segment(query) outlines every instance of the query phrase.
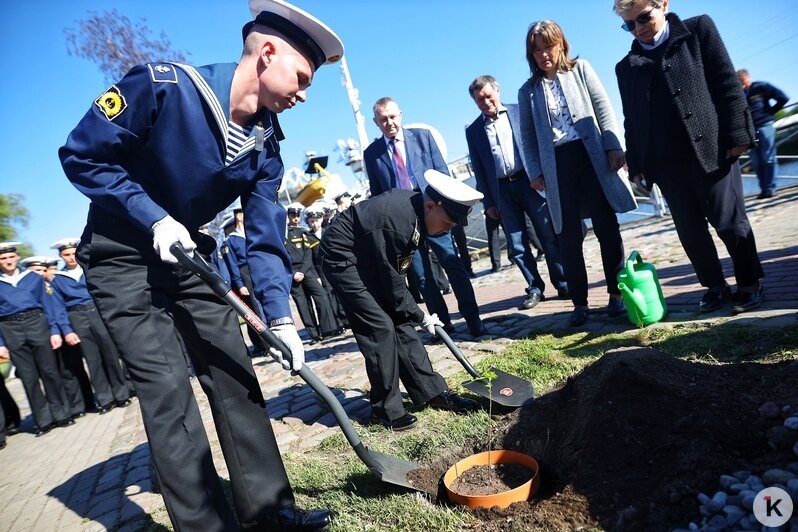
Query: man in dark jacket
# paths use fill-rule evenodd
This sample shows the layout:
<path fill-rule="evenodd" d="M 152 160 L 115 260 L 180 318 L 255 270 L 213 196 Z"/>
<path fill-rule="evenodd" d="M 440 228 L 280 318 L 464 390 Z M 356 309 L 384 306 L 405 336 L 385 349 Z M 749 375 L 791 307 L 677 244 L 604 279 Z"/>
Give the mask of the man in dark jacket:
<path fill-rule="evenodd" d="M 750 153 L 751 161 L 758 178 L 761 192 L 757 198 L 761 199 L 773 197 L 775 189 L 775 177 L 777 173 L 776 144 L 774 122 L 776 113 L 785 106 L 789 98 L 784 92 L 769 83 L 761 81 L 753 82 L 749 73 L 745 68 L 737 71 L 739 80 L 751 110 L 752 118 L 756 129 L 757 141 L 757 146 L 751 149 Z"/>
<path fill-rule="evenodd" d="M 338 215 L 336 222 L 328 228 L 322 239 L 321 259 L 325 277 L 331 283 L 343 306 L 358 345 L 364 356 L 371 389 L 372 420 L 394 430 L 408 429 L 416 424 L 416 417 L 405 411 L 399 387 L 400 379 L 414 404 L 423 405 L 463 412 L 476 409 L 478 403 L 461 397 L 449 390 L 443 378 L 433 370 L 425 349 L 414 327 L 418 323 L 434 336 L 435 326 L 444 326 L 435 314 L 427 314 L 415 303 L 405 284 L 405 277 L 422 238 L 446 233 L 456 224 L 464 224 L 473 204 L 483 196 L 477 191 L 443 173 L 428 169 L 424 175 L 427 185 L 424 192 L 402 189 L 393 189 L 360 203 Z"/>
<path fill-rule="evenodd" d="M 623 27 L 635 37 L 629 54 L 617 64 L 616 69 L 625 118 L 624 124 L 629 174 L 638 185 L 658 184 L 670 208 L 678 235 L 702 285 L 708 289 L 698 305 L 701 312 L 716 311 L 733 298 L 734 313 L 759 308 L 763 295 L 762 278 L 764 274 L 758 255 L 751 225 L 746 215 L 738 157 L 754 144 L 754 129 L 750 111 L 725 47 L 712 20 L 706 14 L 683 21 L 668 11 L 668 0 L 615 0 L 614 9 L 624 20 Z M 726 280 L 707 222 L 713 226 L 726 246 L 733 263 L 737 286 L 734 297 Z"/>

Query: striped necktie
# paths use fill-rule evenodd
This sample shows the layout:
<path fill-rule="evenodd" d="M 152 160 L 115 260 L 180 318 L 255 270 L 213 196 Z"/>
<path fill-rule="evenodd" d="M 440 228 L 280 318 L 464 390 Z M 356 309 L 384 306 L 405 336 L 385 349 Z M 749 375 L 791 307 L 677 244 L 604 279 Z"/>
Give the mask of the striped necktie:
<path fill-rule="evenodd" d="M 397 139 L 393 137 L 390 141 L 392 149 L 392 153 L 397 173 L 398 182 L 399 188 L 411 190 L 414 188 L 412 184 L 400 150 L 398 148 L 397 143 Z"/>

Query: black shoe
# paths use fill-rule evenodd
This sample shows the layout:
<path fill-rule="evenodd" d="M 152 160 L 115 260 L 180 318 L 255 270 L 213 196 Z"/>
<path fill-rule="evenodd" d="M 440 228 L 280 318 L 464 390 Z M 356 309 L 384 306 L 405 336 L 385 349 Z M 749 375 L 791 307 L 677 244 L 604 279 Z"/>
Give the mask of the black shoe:
<path fill-rule="evenodd" d="M 281 509 L 280 511 L 254 523 L 242 523 L 241 528 L 244 532 L 289 531 L 306 532 L 324 530 L 331 524 L 332 516 L 330 510 L 303 510 L 295 506 Z"/>
<path fill-rule="evenodd" d="M 754 287 L 749 289 L 739 288 L 735 294 L 734 293 L 732 312 L 736 314 L 756 309 L 760 307 L 763 300 L 764 288 L 760 280 Z"/>
<path fill-rule="evenodd" d="M 540 262 L 544 260 L 545 258 L 545 252 L 544 254 L 543 250 L 538 250 L 538 252 L 535 260 L 538 262 Z"/>
<path fill-rule="evenodd" d="M 724 285 L 721 289 L 711 288 L 703 295 L 699 305 L 699 311 L 703 313 L 712 312 L 719 309 L 731 299 L 732 295 L 731 289 L 728 285 Z"/>
<path fill-rule="evenodd" d="M 97 413 L 101 415 L 105 414 L 112 410 L 115 406 L 114 403 L 109 403 L 105 405 L 100 405 L 97 410 Z"/>
<path fill-rule="evenodd" d="M 54 422 L 57 427 L 65 427 L 70 426 L 75 424 L 75 420 L 71 417 L 67 418 L 59 421 Z"/>
<path fill-rule="evenodd" d="M 6 446 L 6 441 L 4 440 L 2 441 L 0 441 L 0 450 L 4 449 Z"/>
<path fill-rule="evenodd" d="M 395 431 L 401 431 L 409 429 L 415 426 L 417 422 L 416 416 L 406 413 L 402 416 L 393 420 L 373 414 L 371 418 L 371 424 L 380 424 L 389 429 Z"/>
<path fill-rule="evenodd" d="M 481 319 L 477 318 L 476 319 L 466 322 L 470 333 L 475 337 L 483 336 L 487 334 L 487 332 Z"/>
<path fill-rule="evenodd" d="M 774 197 L 775 193 L 771 190 L 772 191 L 764 191 L 760 193 L 757 197 L 757 199 L 766 199 Z"/>
<path fill-rule="evenodd" d="M 442 328 L 446 333 L 451 334 L 455 333 L 457 331 L 456 330 L 455 326 L 451 323 L 447 323 L 442 326 Z"/>
<path fill-rule="evenodd" d="M 132 402 L 129 398 L 125 400 L 119 400 L 115 402 L 116 407 L 123 408 L 128 406 L 132 404 Z"/>
<path fill-rule="evenodd" d="M 492 273 L 496 273 L 502 270 L 500 265 L 498 266 L 493 266 L 490 271 Z"/>
<path fill-rule="evenodd" d="M 8 436 L 14 435 L 19 433 L 19 425 L 17 424 L 8 424 L 6 429 L 7 435 Z"/>
<path fill-rule="evenodd" d="M 607 312 L 609 316 L 613 318 L 621 316 L 626 313 L 626 309 L 624 305 L 623 299 L 615 297 L 610 297 L 607 307 Z"/>
<path fill-rule="evenodd" d="M 445 295 L 453 293 L 452 292 L 452 288 L 450 286 L 440 291 Z"/>
<path fill-rule="evenodd" d="M 75 419 L 77 419 L 85 416 L 87 412 L 83 411 L 79 411 L 81 412 L 74 413 L 72 417 Z"/>
<path fill-rule="evenodd" d="M 588 319 L 589 311 L 588 307 L 578 306 L 573 309 L 570 319 L 570 327 L 578 327 L 585 324 Z"/>
<path fill-rule="evenodd" d="M 35 437 L 39 437 L 44 435 L 51 431 L 54 427 L 55 425 L 51 423 L 42 427 L 38 427 L 35 433 Z"/>
<path fill-rule="evenodd" d="M 570 300 L 570 293 L 567 287 L 563 288 L 561 288 L 557 289 L 557 294 L 559 299 L 566 300 Z"/>
<path fill-rule="evenodd" d="M 529 293 L 522 304 L 523 309 L 530 309 L 536 306 L 540 302 L 542 298 L 542 294 L 537 291 L 531 292 L 533 293 Z"/>
<path fill-rule="evenodd" d="M 469 271 L 468 274 L 469 278 L 473 278 L 472 279 L 477 277 L 476 273 L 472 272 L 474 271 Z"/>
<path fill-rule="evenodd" d="M 452 411 L 458 413 L 465 413 L 477 410 L 480 406 L 476 401 L 469 399 L 463 397 L 450 390 L 446 390 L 430 400 L 426 405 L 432 408 Z"/>

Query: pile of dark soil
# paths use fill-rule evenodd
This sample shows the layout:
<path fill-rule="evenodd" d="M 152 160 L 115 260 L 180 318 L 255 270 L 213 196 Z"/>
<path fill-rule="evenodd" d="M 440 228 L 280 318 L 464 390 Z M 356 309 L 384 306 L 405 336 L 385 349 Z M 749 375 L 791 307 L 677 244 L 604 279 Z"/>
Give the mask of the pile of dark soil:
<path fill-rule="evenodd" d="M 759 474 L 772 467 L 782 467 L 797 460 L 792 451 L 767 441 L 768 431 L 782 420 L 761 418 L 757 407 L 770 400 L 780 405 L 798 405 L 798 362 L 710 364 L 681 360 L 649 348 L 635 348 L 609 352 L 559 389 L 535 400 L 532 405 L 509 415 L 498 423 L 501 447 L 530 454 L 541 464 L 542 488 L 530 502 L 516 503 L 506 510 L 477 510 L 473 529 L 484 531 L 539 529 L 557 530 L 592 527 L 616 530 L 667 530 L 700 521 L 697 493 L 718 491 L 720 475 L 746 469 Z M 462 449 L 417 475 L 417 482 L 429 481 L 427 488 L 443 497 L 437 482 L 455 460 L 472 453 L 485 450 L 479 443 L 470 448 Z"/>

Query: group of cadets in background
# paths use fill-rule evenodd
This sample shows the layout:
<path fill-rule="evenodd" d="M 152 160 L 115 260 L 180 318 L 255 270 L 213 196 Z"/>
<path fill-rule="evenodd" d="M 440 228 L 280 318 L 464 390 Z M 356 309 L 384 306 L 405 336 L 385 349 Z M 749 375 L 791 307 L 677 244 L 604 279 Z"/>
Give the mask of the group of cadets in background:
<path fill-rule="evenodd" d="M 115 345 L 111 340 L 88 292 L 82 269 L 75 259 L 75 250 L 79 241 L 76 237 L 56 241 L 51 248 L 57 249 L 64 266 L 58 269 L 58 259 L 41 256 L 28 257 L 20 261 L 16 242 L 0 243 L 0 355 L 4 360 L 12 356 L 16 374 L 21 380 L 32 412 L 35 436 L 42 436 L 54 428 L 69 426 L 88 412 L 104 414 L 116 407 L 127 407 L 134 392 Z M 5 447 L 5 436 L 18 432 L 20 423 L 19 409 L 5 387 L 4 379 L 0 375 L 0 448 Z"/>

